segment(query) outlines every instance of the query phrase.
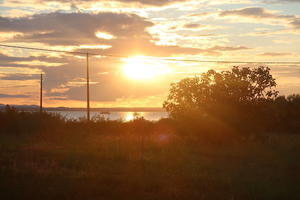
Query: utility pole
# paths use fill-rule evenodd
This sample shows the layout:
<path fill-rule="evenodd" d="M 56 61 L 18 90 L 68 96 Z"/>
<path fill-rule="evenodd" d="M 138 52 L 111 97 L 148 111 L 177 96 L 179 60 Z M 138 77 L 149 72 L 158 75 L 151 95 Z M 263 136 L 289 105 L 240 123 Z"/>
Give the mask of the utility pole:
<path fill-rule="evenodd" d="M 89 53 L 86 53 L 86 57 L 87 63 L 86 68 L 87 66 L 86 70 L 87 88 L 87 120 L 90 121 L 90 101 L 89 86 Z"/>
<path fill-rule="evenodd" d="M 41 72 L 40 77 L 40 113 L 42 113 L 43 109 L 43 104 L 42 106 L 43 100 L 43 93 L 42 95 L 43 89 L 43 75 Z"/>

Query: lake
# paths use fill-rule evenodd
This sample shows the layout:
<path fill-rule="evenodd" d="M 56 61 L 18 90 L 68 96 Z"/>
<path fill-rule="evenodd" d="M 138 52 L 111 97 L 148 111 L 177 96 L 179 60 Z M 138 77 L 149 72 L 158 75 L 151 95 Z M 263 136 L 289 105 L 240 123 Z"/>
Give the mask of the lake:
<path fill-rule="evenodd" d="M 167 118 L 169 113 L 165 112 L 125 112 L 126 111 L 118 112 L 108 112 L 90 111 L 91 119 L 92 119 L 99 116 L 110 120 L 117 120 L 130 121 L 134 119 L 134 117 L 135 113 L 138 113 L 138 115 L 144 117 L 144 119 L 151 121 L 157 121 L 163 118 Z M 69 120 L 73 119 L 77 119 L 86 118 L 86 111 L 48 111 L 46 112 L 52 113 L 56 113 L 64 117 Z"/>

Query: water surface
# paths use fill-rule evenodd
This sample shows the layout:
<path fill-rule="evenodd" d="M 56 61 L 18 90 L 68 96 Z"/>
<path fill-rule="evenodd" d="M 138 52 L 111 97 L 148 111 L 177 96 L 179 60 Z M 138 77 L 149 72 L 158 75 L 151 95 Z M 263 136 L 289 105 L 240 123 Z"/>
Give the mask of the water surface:
<path fill-rule="evenodd" d="M 102 117 L 109 120 L 118 120 L 129 121 L 133 120 L 136 115 L 142 117 L 147 120 L 153 121 L 157 121 L 163 118 L 167 118 L 168 114 L 165 112 L 124 112 L 126 111 L 120 112 L 108 112 L 90 111 L 91 119 L 99 117 Z M 48 111 L 46 112 L 53 113 L 57 113 L 62 116 L 69 120 L 74 119 L 78 120 L 79 119 L 86 118 L 86 112 L 84 111 Z"/>

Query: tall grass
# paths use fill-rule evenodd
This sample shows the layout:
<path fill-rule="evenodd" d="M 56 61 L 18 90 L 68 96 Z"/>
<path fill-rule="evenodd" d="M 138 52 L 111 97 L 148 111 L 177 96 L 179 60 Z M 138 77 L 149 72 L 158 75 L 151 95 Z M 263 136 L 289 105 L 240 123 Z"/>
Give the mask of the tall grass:
<path fill-rule="evenodd" d="M 206 124 L 206 128 L 196 128 L 184 129 L 185 125 L 169 119 L 165 119 L 155 122 L 150 122 L 138 117 L 131 122 L 111 121 L 99 118 L 90 122 L 82 121 L 68 121 L 56 115 L 23 112 L 19 112 L 11 108 L 0 113 L 1 124 L 0 129 L 0 199 L 7 199 L 150 199 L 189 199 L 296 199 L 300 198 L 298 188 L 300 183 L 299 164 L 300 134 L 268 133 L 267 139 L 252 139 L 252 137 L 239 137 L 245 133 L 237 133 L 231 129 L 216 127 L 212 131 L 207 128 L 212 125 Z"/>

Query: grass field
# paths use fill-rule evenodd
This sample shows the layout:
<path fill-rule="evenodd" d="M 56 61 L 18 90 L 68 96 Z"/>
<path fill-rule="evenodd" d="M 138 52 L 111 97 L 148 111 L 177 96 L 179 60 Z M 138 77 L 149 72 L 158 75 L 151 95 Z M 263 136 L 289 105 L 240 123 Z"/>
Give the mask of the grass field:
<path fill-rule="evenodd" d="M 95 131 L 98 129 L 65 133 L 50 129 L 44 132 L 30 135 L 22 134 L 16 135 L 3 133 L 0 137 L 0 199 L 116 199 L 160 199 L 164 200 L 173 199 L 187 200 L 198 199 L 281 199 L 300 199 L 300 134 L 273 134 L 263 140 L 238 140 L 221 143 L 211 143 L 201 139 L 195 140 L 185 138 L 169 132 L 157 132 L 143 136 L 134 129 L 124 132 L 118 132 L 111 134 Z"/>

